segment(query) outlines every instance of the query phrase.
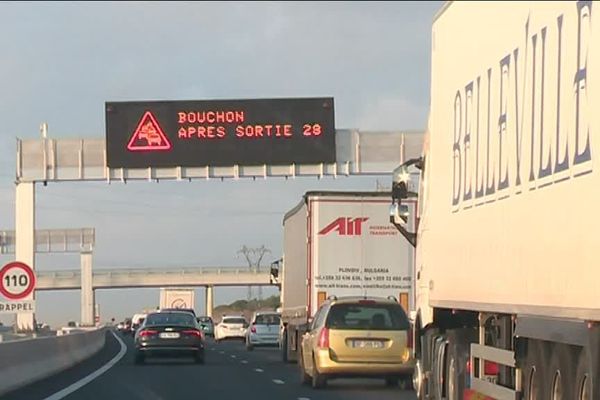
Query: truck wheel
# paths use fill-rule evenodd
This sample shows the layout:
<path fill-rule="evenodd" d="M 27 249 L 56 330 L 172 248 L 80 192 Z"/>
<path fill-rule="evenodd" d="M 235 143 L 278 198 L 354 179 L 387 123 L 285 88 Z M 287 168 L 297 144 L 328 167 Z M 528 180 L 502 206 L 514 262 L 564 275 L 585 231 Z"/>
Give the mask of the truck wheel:
<path fill-rule="evenodd" d="M 466 379 L 467 375 L 466 366 L 470 356 L 470 344 L 475 342 L 476 332 L 474 329 L 449 330 L 447 334 L 448 344 L 446 362 L 447 379 L 445 379 L 446 387 L 447 400 L 459 400 L 463 399 L 466 386 Z"/>
<path fill-rule="evenodd" d="M 591 366 L 589 349 L 585 346 L 579 355 L 578 365 L 575 376 L 574 395 L 571 397 L 576 400 L 592 400 L 592 389 L 594 384 Z"/>
<path fill-rule="evenodd" d="M 547 399 L 544 389 L 545 377 L 545 367 L 546 363 L 545 350 L 543 344 L 536 340 L 528 339 L 527 348 L 527 354 L 525 360 L 523 371 L 523 400 L 543 400 Z"/>
<path fill-rule="evenodd" d="M 280 345 L 281 355 L 282 360 L 285 364 L 286 363 L 288 362 L 287 353 L 288 352 L 287 347 L 288 346 L 287 339 L 287 329 L 285 329 L 283 333 Z"/>
<path fill-rule="evenodd" d="M 306 372 L 302 353 L 300 353 L 299 356 L 298 363 L 300 375 L 300 380 L 302 384 L 306 385 L 310 383 L 311 383 L 311 377 Z"/>
<path fill-rule="evenodd" d="M 320 374 L 317 368 L 316 363 L 316 362 L 313 355 L 313 361 L 312 378 L 311 385 L 313 389 L 319 389 L 325 387 L 327 383 L 326 377 L 324 375 Z"/>
<path fill-rule="evenodd" d="M 297 360 L 297 355 L 296 351 L 292 350 L 289 335 L 289 331 L 286 331 L 286 344 L 285 349 L 286 353 L 285 358 L 286 356 L 286 362 L 291 363 L 295 363 Z M 293 334 L 296 334 L 297 331 L 294 331 Z"/>
<path fill-rule="evenodd" d="M 400 379 L 397 377 L 387 377 L 386 379 L 385 377 L 385 382 L 386 386 L 391 387 L 397 387 L 399 384 Z"/>
<path fill-rule="evenodd" d="M 435 397 L 433 398 L 440 400 L 444 398 L 443 394 L 447 379 L 446 362 L 448 355 L 447 339 L 445 335 L 439 335 L 434 338 L 432 372 L 432 379 L 430 383 L 430 389 Z"/>
<path fill-rule="evenodd" d="M 434 389 L 433 388 L 432 382 L 434 351 L 434 345 L 435 337 L 440 334 L 438 328 L 430 328 L 423 331 L 417 338 L 419 344 L 417 347 L 416 362 L 413 374 L 412 385 L 416 393 L 418 400 L 425 400 L 431 398 Z"/>
<path fill-rule="evenodd" d="M 574 349 L 569 346 L 560 344 L 555 344 L 552 348 L 550 363 L 548 367 L 547 392 L 549 395 L 550 400 L 563 400 L 572 399 L 571 395 L 574 391 L 575 370 L 577 366 L 574 361 L 575 357 L 573 355 Z"/>

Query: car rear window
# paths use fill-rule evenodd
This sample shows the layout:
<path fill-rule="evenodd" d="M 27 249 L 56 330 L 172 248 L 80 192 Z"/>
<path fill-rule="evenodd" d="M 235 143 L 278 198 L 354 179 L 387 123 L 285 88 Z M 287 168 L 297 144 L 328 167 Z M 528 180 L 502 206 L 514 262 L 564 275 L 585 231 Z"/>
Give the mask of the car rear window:
<path fill-rule="evenodd" d="M 255 324 L 262 325 L 279 325 L 280 321 L 280 317 L 277 315 L 258 315 L 255 320 Z"/>
<path fill-rule="evenodd" d="M 232 324 L 245 324 L 246 322 L 246 320 L 242 318 L 224 318 L 223 321 L 223 323 Z"/>
<path fill-rule="evenodd" d="M 209 317 L 200 317 L 199 320 L 199 322 L 204 323 L 211 323 L 213 322 L 211 318 Z"/>
<path fill-rule="evenodd" d="M 190 326 L 192 327 L 195 326 L 195 319 L 190 313 L 158 313 L 149 315 L 146 319 L 146 326 L 167 325 Z"/>
<path fill-rule="evenodd" d="M 409 321 L 404 311 L 400 305 L 390 304 L 341 304 L 333 305 L 327 317 L 326 326 L 333 329 L 354 330 L 404 330 L 409 328 Z"/>

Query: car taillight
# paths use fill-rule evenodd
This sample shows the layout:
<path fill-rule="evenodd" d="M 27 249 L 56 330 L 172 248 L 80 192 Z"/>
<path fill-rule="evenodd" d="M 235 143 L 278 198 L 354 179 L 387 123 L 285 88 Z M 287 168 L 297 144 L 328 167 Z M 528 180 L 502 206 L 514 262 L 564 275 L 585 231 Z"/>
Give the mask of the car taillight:
<path fill-rule="evenodd" d="M 203 337 L 203 333 L 201 331 L 193 329 L 194 330 L 186 330 L 182 331 L 182 334 L 188 336 L 193 336 L 201 338 Z"/>
<path fill-rule="evenodd" d="M 499 367 L 497 363 L 494 363 L 489 361 L 485 361 L 484 366 L 484 371 L 485 375 L 498 375 L 499 373 Z"/>
<path fill-rule="evenodd" d="M 499 364 L 488 361 L 484 361 L 484 374 L 487 375 L 498 375 L 499 373 Z M 470 360 L 467 361 L 466 369 L 466 373 L 469 375 L 471 374 L 471 370 L 472 366 Z"/>
<path fill-rule="evenodd" d="M 159 333 L 155 330 L 143 330 L 139 332 L 139 337 L 146 337 L 153 336 Z"/>
<path fill-rule="evenodd" d="M 252 333 L 256 333 L 256 326 L 254 325 L 252 325 L 251 330 Z"/>
<path fill-rule="evenodd" d="M 321 348 L 325 348 L 323 349 L 329 348 L 329 330 L 327 327 L 323 327 L 320 332 L 318 340 L 318 347 Z"/>

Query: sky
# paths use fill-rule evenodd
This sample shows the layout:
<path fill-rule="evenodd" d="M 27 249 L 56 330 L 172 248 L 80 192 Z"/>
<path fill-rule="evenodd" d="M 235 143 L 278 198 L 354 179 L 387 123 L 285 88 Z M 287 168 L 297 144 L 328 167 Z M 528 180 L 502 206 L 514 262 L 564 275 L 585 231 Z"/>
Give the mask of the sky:
<path fill-rule="evenodd" d="M 0 229 L 14 229 L 14 187 L 16 138 L 39 138 L 39 124 L 47 122 L 49 138 L 105 137 L 104 105 L 105 101 L 235 99 L 334 96 L 336 128 L 358 128 L 362 130 L 424 130 L 429 99 L 430 31 L 432 19 L 442 2 L 413 2 L 180 2 L 0 3 L 0 222 Z M 378 181 L 387 186 L 390 176 L 372 177 L 312 178 L 193 182 L 136 182 L 107 184 L 99 182 L 52 183 L 36 187 L 36 229 L 95 227 L 94 268 L 209 266 L 246 266 L 245 261 L 236 254 L 242 246 L 270 248 L 272 260 L 282 256 L 282 217 L 296 205 L 307 190 L 375 190 Z M 158 303 L 159 289 L 96 290 L 102 320 L 120 319 Z M 56 291 L 37 293 L 37 320 L 55 326 L 80 318 L 80 291 Z M 79 255 L 37 255 L 36 270 L 79 269 Z M 215 304 L 227 303 L 246 296 L 246 288 L 216 288 Z M 203 313 L 204 289 L 196 290 L 196 308 Z M 276 288 L 264 289 L 265 295 L 278 294 Z M 10 256 L 0 256 L 0 263 L 11 261 Z"/>

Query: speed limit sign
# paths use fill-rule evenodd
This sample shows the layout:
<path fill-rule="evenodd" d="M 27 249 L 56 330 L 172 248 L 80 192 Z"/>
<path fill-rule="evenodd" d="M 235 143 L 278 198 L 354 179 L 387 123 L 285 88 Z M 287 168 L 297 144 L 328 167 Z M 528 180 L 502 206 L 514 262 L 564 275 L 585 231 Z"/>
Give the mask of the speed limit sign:
<path fill-rule="evenodd" d="M 9 300 L 20 300 L 25 298 L 32 293 L 35 287 L 35 276 L 33 270 L 28 265 L 21 262 L 12 262 L 5 265 L 0 271 L 0 293 Z"/>

